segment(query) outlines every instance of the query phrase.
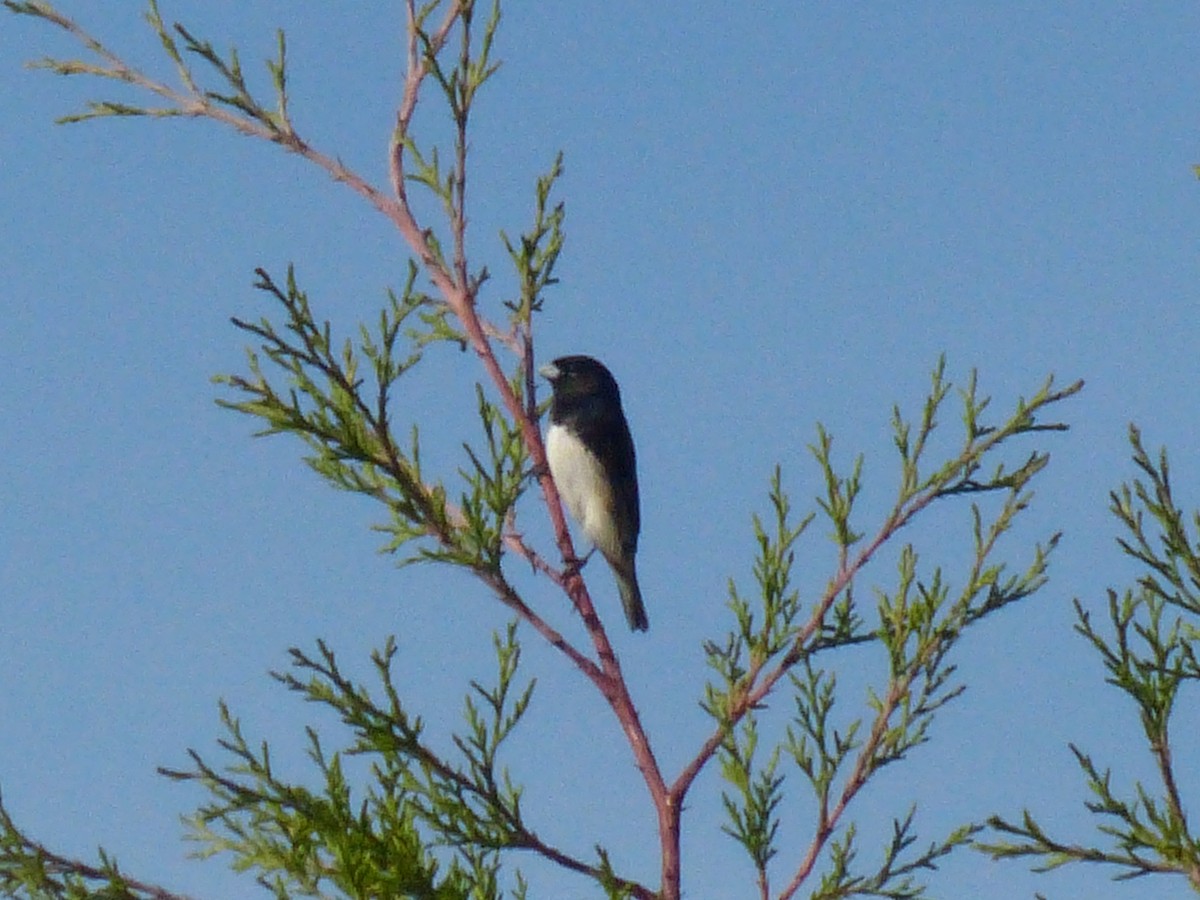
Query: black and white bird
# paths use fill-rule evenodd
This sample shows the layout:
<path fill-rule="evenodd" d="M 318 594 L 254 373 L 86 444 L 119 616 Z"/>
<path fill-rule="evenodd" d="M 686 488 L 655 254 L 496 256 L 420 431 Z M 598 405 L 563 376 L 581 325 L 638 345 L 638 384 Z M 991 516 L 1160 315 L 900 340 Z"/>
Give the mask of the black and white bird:
<path fill-rule="evenodd" d="M 600 362 L 586 355 L 563 356 L 538 369 L 553 388 L 545 442 L 550 472 L 567 510 L 612 568 L 630 629 L 647 631 L 648 621 L 637 580 L 635 563 L 640 527 L 640 518 L 635 449 L 621 403 L 618 385 L 609 370 Z"/>

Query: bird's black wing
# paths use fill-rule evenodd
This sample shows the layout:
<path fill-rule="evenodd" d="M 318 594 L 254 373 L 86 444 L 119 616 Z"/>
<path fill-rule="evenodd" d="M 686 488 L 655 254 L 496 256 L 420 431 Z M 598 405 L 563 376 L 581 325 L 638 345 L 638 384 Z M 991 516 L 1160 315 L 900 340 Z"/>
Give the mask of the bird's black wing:
<path fill-rule="evenodd" d="M 640 527 L 640 507 L 636 465 L 636 452 L 626 419 L 619 408 L 612 414 L 579 417 L 575 423 L 582 441 L 593 449 L 604 470 L 613 492 L 613 516 L 624 549 L 629 553 L 636 552 Z"/>

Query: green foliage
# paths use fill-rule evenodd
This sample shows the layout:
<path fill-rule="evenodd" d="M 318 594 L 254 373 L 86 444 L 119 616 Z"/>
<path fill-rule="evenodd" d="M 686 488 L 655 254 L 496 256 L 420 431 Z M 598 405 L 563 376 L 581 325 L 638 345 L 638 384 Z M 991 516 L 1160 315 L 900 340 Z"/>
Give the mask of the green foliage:
<path fill-rule="evenodd" d="M 61 75 L 90 75 L 120 82 L 151 92 L 168 103 L 164 106 L 144 106 L 111 100 L 89 102 L 84 111 L 59 117 L 59 123 L 76 123 L 103 117 L 146 116 L 150 117 L 209 116 L 229 122 L 244 121 L 246 131 L 257 125 L 262 135 L 282 144 L 298 140 L 287 113 L 286 37 L 283 31 L 277 32 L 276 56 L 266 62 L 275 93 L 274 110 L 256 100 L 249 91 L 236 47 L 224 57 L 207 41 L 194 36 L 183 24 L 166 25 L 156 0 L 150 0 L 145 18 L 158 37 L 167 56 L 173 62 L 181 87 L 173 88 L 152 79 L 131 66 L 47 2 L 7 2 L 3 5 L 15 13 L 41 18 L 70 33 L 96 58 L 96 62 L 44 58 L 33 65 Z M 219 89 L 203 88 L 188 60 L 197 57 L 224 87 Z"/>
<path fill-rule="evenodd" d="M 477 397 L 484 449 L 464 445 L 467 462 L 459 471 L 464 486 L 457 503 L 449 502 L 444 484 L 428 481 L 422 470 L 418 427 L 414 422 L 407 447 L 400 444 L 391 427 L 396 383 L 421 360 L 425 346 L 438 341 L 463 341 L 446 318 L 446 306 L 413 289 L 415 266 L 400 297 L 389 291 L 389 305 L 381 313 L 376 336 L 362 326 L 357 348 L 348 340 L 337 347 L 328 322 L 318 325 L 291 269 L 283 289 L 261 269 L 257 286 L 283 305 L 287 319 L 279 330 L 266 317 L 255 324 L 234 318 L 234 324 L 262 341 L 262 352 L 286 378 L 286 387 L 278 387 L 264 373 L 258 352 L 248 352 L 249 376 L 228 375 L 216 379 L 250 399 L 220 402 L 227 407 L 263 420 L 267 425 L 259 434 L 291 433 L 301 438 L 313 452 L 305 459 L 316 472 L 338 488 L 369 496 L 385 506 L 390 519 L 377 527 L 388 535 L 387 552 L 402 552 L 414 541 L 419 546 L 401 561 L 440 561 L 475 570 L 499 571 L 505 521 L 524 490 L 526 455 L 521 432 L 479 388 Z M 409 350 L 398 357 L 398 338 L 406 337 Z M 369 369 L 373 381 L 369 386 L 359 372 Z"/>
<path fill-rule="evenodd" d="M 390 669 L 399 649 L 391 639 L 373 658 L 382 696 L 344 676 L 330 648 L 318 641 L 316 656 L 292 649 L 293 671 L 274 675 L 276 679 L 308 701 L 331 708 L 353 737 L 344 751 L 327 754 L 315 729 L 308 729 L 309 756 L 323 782 L 317 791 L 288 781 L 275 770 L 266 741 L 253 748 L 224 704 L 220 713 L 227 736 L 218 743 L 231 760 L 218 769 L 193 750 L 190 770 L 159 770 L 173 779 L 199 783 L 212 798 L 187 819 L 188 837 L 197 843 L 199 857 L 228 854 L 236 871 L 249 871 L 278 897 L 500 897 L 498 851 L 535 842 L 520 811 L 520 791 L 500 762 L 500 750 L 528 709 L 534 685 L 516 686 L 520 654 L 515 623 L 494 639 L 499 667 L 493 687 L 473 682 L 464 709 L 466 728 L 452 739 L 453 752 L 438 751 L 425 739 L 423 723 L 403 703 Z M 355 789 L 342 764 L 348 757 L 368 760 L 371 768 L 365 786 Z"/>
<path fill-rule="evenodd" d="M 784 799 L 780 791 L 784 778 L 776 774 L 779 760 L 779 748 L 774 749 L 765 765 L 756 767 L 754 759 L 758 746 L 758 735 L 754 714 L 744 719 L 739 731 L 739 740 L 726 742 L 721 751 L 721 776 L 736 790 L 736 799 L 728 793 L 723 794 L 723 804 L 731 822 L 722 829 L 745 848 L 753 863 L 761 884 L 765 884 L 767 862 L 778 852 L 773 843 L 780 823 L 775 812 Z"/>
<path fill-rule="evenodd" d="M 1135 464 L 1144 476 L 1110 493 L 1110 508 L 1126 532 L 1117 540 L 1122 551 L 1143 567 L 1135 585 L 1121 594 L 1108 590 L 1107 629 L 1093 624 L 1091 613 L 1076 599 L 1077 630 L 1097 652 L 1108 674 L 1106 680 L 1128 697 L 1137 709 L 1145 741 L 1158 773 L 1159 785 L 1149 786 L 1137 781 L 1129 794 L 1114 787 L 1111 769 L 1102 771 L 1088 754 L 1072 744 L 1071 748 L 1093 798 L 1085 805 L 1096 817 L 1103 844 L 1067 843 L 1051 836 L 1028 809 L 1018 824 L 997 816 L 988 821 L 998 838 L 978 846 L 996 858 L 1030 857 L 1039 861 L 1034 870 L 1045 871 L 1078 861 L 1117 866 L 1117 881 L 1155 873 L 1183 875 L 1195 891 L 1200 894 L 1200 837 L 1190 828 L 1175 772 L 1170 726 L 1181 686 L 1200 680 L 1197 648 L 1200 638 L 1200 512 L 1187 516 L 1174 500 L 1166 451 L 1161 451 L 1156 463 L 1145 451 L 1139 430 L 1131 425 L 1129 436 Z"/>
<path fill-rule="evenodd" d="M 811 895 L 812 900 L 829 900 L 857 896 L 880 897 L 896 900 L 916 900 L 927 896 L 924 885 L 914 878 L 915 874 L 936 870 L 938 861 L 959 847 L 967 844 L 980 829 L 974 825 L 961 826 L 944 839 L 931 844 L 923 851 L 901 862 L 901 854 L 907 852 L 917 841 L 912 829 L 915 810 L 910 810 L 903 820 L 894 820 L 891 839 L 884 849 L 883 857 L 877 868 L 864 874 L 855 874 L 857 851 L 855 847 L 856 830 L 853 824 L 848 826 L 843 836 L 832 841 L 830 847 L 831 864 L 828 872 L 823 875 L 818 889 Z"/>
<path fill-rule="evenodd" d="M 17 826 L 7 809 L 0 800 L 0 895 L 15 900 L 173 900 L 176 896 L 158 887 L 131 878 L 119 868 L 118 861 L 101 848 L 98 852 L 98 863 L 92 864 L 59 854 L 34 840 Z"/>
<path fill-rule="evenodd" d="M 900 760 L 926 740 L 936 711 L 963 692 L 948 655 L 966 629 L 986 616 L 1031 595 L 1045 582 L 1048 559 L 1059 535 L 1035 547 L 1030 561 L 1016 573 L 994 559 L 997 543 L 1031 501 L 1030 481 L 1045 468 L 1049 455 L 1035 450 L 1014 468 L 995 458 L 1001 446 L 1018 436 L 1065 427 L 1040 420 L 1043 411 L 1079 391 L 1078 383 L 1057 390 L 1051 380 L 998 424 L 983 424 L 989 399 L 979 395 L 974 373 L 960 394 L 965 435 L 958 455 L 930 467 L 926 459 L 929 442 L 952 388 L 939 361 L 916 426 L 894 410 L 893 435 L 900 458 L 900 493 L 881 526 L 869 534 L 852 521 L 862 482 L 863 460 L 859 456 L 845 475 L 833 463 L 832 437 L 820 427 L 812 452 L 821 472 L 825 492 L 815 500 L 837 551 L 838 571 L 822 592 L 805 605 L 790 583 L 796 543 L 815 517 L 810 514 L 792 525 L 791 506 L 776 470 L 769 497 L 774 523 L 770 530 L 754 517 L 758 551 L 754 569 L 758 609 L 730 583 L 730 605 L 738 626 L 724 641 L 707 643 L 707 659 L 717 678 L 707 685 L 702 706 L 718 724 L 722 776 L 733 789 L 723 796 L 729 823 L 723 828 L 748 852 L 763 896 L 769 894 L 768 862 L 780 852 L 776 840 L 784 784 L 792 771 L 780 762 L 790 760 L 813 794 L 816 806 L 812 843 L 782 896 L 791 896 L 809 876 L 821 850 L 828 847 L 834 864 L 822 883 L 820 896 L 924 896 L 912 874 L 968 840 L 978 827 L 969 825 L 910 861 L 899 857 L 912 846 L 912 813 L 901 823 L 874 876 L 852 870 L 854 826 L 842 820 L 848 805 L 878 769 Z M 916 548 L 901 547 L 893 590 L 876 589 L 875 628 L 867 629 L 868 609 L 855 593 L 856 580 L 879 548 L 929 505 L 987 493 L 998 494 L 999 508 L 986 516 L 978 503 L 970 504 L 972 551 L 957 589 L 939 565 L 922 578 Z M 856 644 L 878 645 L 886 660 L 886 681 L 868 691 L 862 714 L 835 726 L 833 712 L 839 696 L 836 670 L 816 666 L 817 655 Z M 758 710 L 780 683 L 789 684 L 796 713 L 782 739 L 760 761 Z"/>
<path fill-rule="evenodd" d="M 541 298 L 547 288 L 557 283 L 553 273 L 564 244 L 562 227 L 566 211 L 562 202 L 550 207 L 550 197 L 555 184 L 563 172 L 563 158 L 560 151 L 549 172 L 537 180 L 534 222 L 530 231 L 521 235 L 519 245 L 515 245 L 503 231 L 501 237 L 515 269 L 521 276 L 519 301 L 506 304 L 515 315 L 515 323 L 528 324 L 532 319 L 532 314 L 542 310 Z"/>

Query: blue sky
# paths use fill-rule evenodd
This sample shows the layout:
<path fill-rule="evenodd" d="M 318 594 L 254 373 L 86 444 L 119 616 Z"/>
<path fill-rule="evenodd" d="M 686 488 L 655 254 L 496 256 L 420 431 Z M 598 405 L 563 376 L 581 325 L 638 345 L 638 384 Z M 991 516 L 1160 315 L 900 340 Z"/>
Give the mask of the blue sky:
<path fill-rule="evenodd" d="M 1047 588 L 970 634 L 956 659 L 969 691 L 936 722 L 930 743 L 868 788 L 854 816 L 868 832 L 917 803 L 922 842 L 963 821 L 1032 807 L 1064 836 L 1089 840 L 1085 788 L 1066 746 L 1073 740 L 1129 781 L 1153 776 L 1134 711 L 1103 683 L 1101 665 L 1072 630 L 1072 597 L 1095 609 L 1134 572 L 1115 552 L 1106 492 L 1131 475 L 1125 426 L 1137 420 L 1151 448 L 1168 445 L 1183 505 L 1200 507 L 1196 380 L 1200 127 L 1195 53 L 1200 11 L 1193 3 L 825 4 L 645 4 L 509 3 L 496 49 L 505 63 L 476 110 L 471 235 L 475 260 L 492 268 L 492 305 L 511 291 L 497 230 L 515 233 L 528 221 L 534 179 L 564 150 L 567 249 L 537 335 L 541 357 L 584 351 L 605 359 L 620 380 L 638 449 L 644 510 L 639 567 L 653 629 L 644 637 L 624 634 L 608 573 L 590 578 L 666 771 L 675 772 L 709 729 L 697 705 L 705 672 L 700 643 L 727 630 L 726 578 L 749 584 L 752 512 L 761 511 L 775 461 L 798 507 L 821 489 L 807 449 L 819 421 L 833 432 L 841 459 L 866 454 L 862 526 L 872 527 L 897 481 L 887 424 L 893 402 L 915 412 L 939 353 L 959 383 L 974 366 L 999 410 L 1051 374 L 1088 383 L 1061 412 L 1073 429 L 1042 442 L 1054 455 L 1033 509 L 1003 549 L 1019 565 L 1034 541 L 1064 531 Z M 154 774 L 155 765 L 184 765 L 188 746 L 213 753 L 219 697 L 300 776 L 303 726 L 315 716 L 265 676 L 321 636 L 364 678 L 368 651 L 397 634 L 400 680 L 441 735 L 458 719 L 465 681 L 491 672 L 490 634 L 506 617 L 475 584 L 425 569 L 395 570 L 369 530 L 375 510 L 316 481 L 288 439 L 250 440 L 253 422 L 216 408 L 210 375 L 241 370 L 245 341 L 227 321 L 268 311 L 251 285 L 257 265 L 281 274 L 290 261 L 321 315 L 347 334 L 402 280 L 407 248 L 373 209 L 299 160 L 201 122 L 104 122 L 61 129 L 51 122 L 105 89 L 21 69 L 23 59 L 75 51 L 46 27 L 0 17 L 0 217 L 5 275 L 0 451 L 0 673 L 0 791 L 19 823 L 58 849 L 86 856 L 101 842 L 135 873 L 203 898 L 259 895 L 217 861 L 189 862 L 178 821 L 201 797 Z M 402 65 L 400 3 L 347 14 L 334 5 L 164 1 L 163 12 L 223 46 L 236 41 L 247 66 L 271 53 L 275 26 L 288 30 L 296 127 L 381 186 Z M 631 874 L 655 882 L 652 813 L 615 723 L 586 685 L 530 637 L 525 650 L 540 689 L 510 764 L 545 832 L 581 854 L 600 841 Z M 1071 868 L 1045 877 L 964 852 L 931 879 L 937 897 L 1167 900 L 1190 895 L 1177 879 L 1113 884 L 1106 873 Z M 752 871 L 719 827 L 719 782 L 710 774 L 695 786 L 685 824 L 686 891 L 693 898 L 752 896 Z M 443 350 L 413 379 L 404 408 L 424 425 L 428 459 L 454 452 L 471 426 L 472 358 Z M 61 7 L 153 73 L 167 72 L 135 5 L 64 0 Z M 954 563 L 965 510 L 947 508 L 913 536 L 950 535 L 924 549 L 929 564 Z M 815 527 L 801 550 L 800 589 L 809 598 L 825 584 L 833 551 Z M 535 897 L 593 897 L 590 884 L 531 868 Z M 807 834 L 799 785 L 786 815 L 781 860 L 799 858 Z M 1176 747 L 1183 791 L 1198 796 L 1196 748 Z M 1184 695 L 1176 735 L 1196 734 L 1195 692 Z M 529 581 L 530 598 L 550 610 L 561 601 L 545 581 Z M 546 535 L 532 495 L 522 513 L 533 535 Z M 842 675 L 853 685 L 866 656 L 847 654 Z M 887 554 L 862 586 L 890 584 Z"/>

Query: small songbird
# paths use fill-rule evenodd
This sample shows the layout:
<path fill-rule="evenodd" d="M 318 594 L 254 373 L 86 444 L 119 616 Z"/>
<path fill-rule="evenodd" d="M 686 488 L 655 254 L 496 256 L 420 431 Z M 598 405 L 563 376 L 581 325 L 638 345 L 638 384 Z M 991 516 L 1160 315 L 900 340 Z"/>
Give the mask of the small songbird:
<path fill-rule="evenodd" d="M 640 528 L 639 498 L 634 444 L 622 409 L 618 384 L 605 366 L 589 356 L 574 355 L 559 358 L 538 369 L 553 388 L 546 442 L 549 469 L 563 502 L 588 539 L 598 548 L 613 570 L 629 627 L 633 630 L 647 631 L 648 621 L 636 577 L 635 559 Z"/>

